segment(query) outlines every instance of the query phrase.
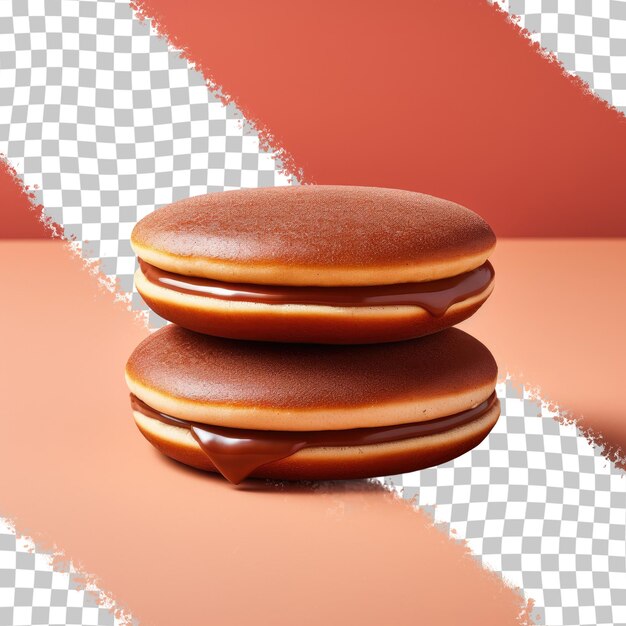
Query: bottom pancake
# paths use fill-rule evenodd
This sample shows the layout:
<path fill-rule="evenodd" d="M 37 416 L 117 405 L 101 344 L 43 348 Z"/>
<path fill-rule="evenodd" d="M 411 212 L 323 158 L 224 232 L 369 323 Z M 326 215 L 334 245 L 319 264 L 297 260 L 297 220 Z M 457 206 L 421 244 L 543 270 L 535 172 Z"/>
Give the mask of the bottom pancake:
<path fill-rule="evenodd" d="M 500 405 L 497 399 L 485 412 L 469 422 L 443 432 L 372 445 L 309 447 L 299 450 L 290 456 L 261 465 L 249 474 L 253 477 L 283 480 L 327 480 L 354 479 L 397 474 L 418 470 L 449 461 L 472 449 L 482 441 L 494 426 L 500 414 Z M 140 431 L 160 452 L 180 462 L 198 469 L 214 472 L 218 470 L 196 440 L 189 429 L 164 422 L 134 410 L 134 419 Z"/>

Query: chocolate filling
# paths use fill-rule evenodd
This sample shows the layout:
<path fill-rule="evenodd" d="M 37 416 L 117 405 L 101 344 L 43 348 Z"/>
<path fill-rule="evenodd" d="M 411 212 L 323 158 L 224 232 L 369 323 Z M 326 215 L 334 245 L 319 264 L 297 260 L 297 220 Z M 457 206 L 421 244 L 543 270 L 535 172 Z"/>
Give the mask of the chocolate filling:
<path fill-rule="evenodd" d="M 434 281 L 405 283 L 387 285 L 332 287 L 264 285 L 224 282 L 201 277 L 186 276 L 166 271 L 139 259 L 139 263 L 144 276 L 154 284 L 183 293 L 208 296 L 224 300 L 243 301 L 270 304 L 295 304 L 350 307 L 410 305 L 422 307 L 435 317 L 442 317 L 452 305 L 483 292 L 493 281 L 495 273 L 492 265 L 488 262 L 473 270 L 459 275 Z"/>
<path fill-rule="evenodd" d="M 373 445 L 440 433 L 470 422 L 480 417 L 493 407 L 497 400 L 495 391 L 488 399 L 475 407 L 446 417 L 400 425 L 339 430 L 313 431 L 277 431 L 242 429 L 209 425 L 180 419 L 157 411 L 131 393 L 131 405 L 133 410 L 164 423 L 188 429 L 219 472 L 232 483 L 238 484 L 262 465 L 288 457 L 300 450 L 309 447 L 339 447 Z"/>

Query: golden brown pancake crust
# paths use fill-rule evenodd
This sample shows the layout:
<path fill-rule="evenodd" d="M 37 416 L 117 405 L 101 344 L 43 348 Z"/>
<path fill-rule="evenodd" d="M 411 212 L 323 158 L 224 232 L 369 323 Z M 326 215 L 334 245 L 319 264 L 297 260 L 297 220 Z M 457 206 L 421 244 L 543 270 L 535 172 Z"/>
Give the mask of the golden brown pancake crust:
<path fill-rule="evenodd" d="M 476 264 L 481 264 L 495 245 L 495 236 L 486 222 L 472 211 L 452 202 L 413 192 L 378 188 L 339 186 L 294 186 L 232 191 L 201 196 L 180 201 L 151 213 L 137 224 L 132 235 L 133 244 L 137 250 L 148 250 L 184 259 L 205 259 L 215 262 L 238 265 L 268 265 L 318 268 L 322 273 L 356 268 L 405 267 L 452 261 L 459 258 L 482 256 Z M 274 276 L 270 282 L 280 282 Z"/>
<path fill-rule="evenodd" d="M 380 404 L 442 397 L 462 393 L 476 388 L 494 386 L 497 373 L 496 363 L 487 348 L 471 336 L 457 329 L 448 329 L 434 335 L 404 342 L 376 345 L 339 346 L 308 344 L 285 344 L 237 341 L 203 335 L 171 325 L 156 332 L 141 343 L 132 354 L 127 365 L 127 377 L 140 385 L 169 396 L 202 404 L 283 409 L 299 409 L 369 407 Z"/>

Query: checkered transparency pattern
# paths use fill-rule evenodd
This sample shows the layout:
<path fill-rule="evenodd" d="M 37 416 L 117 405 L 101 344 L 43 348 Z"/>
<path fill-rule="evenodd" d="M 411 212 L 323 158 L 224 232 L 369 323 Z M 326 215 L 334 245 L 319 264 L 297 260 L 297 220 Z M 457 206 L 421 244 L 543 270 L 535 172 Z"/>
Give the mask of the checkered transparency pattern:
<path fill-rule="evenodd" d="M 537 623 L 553 626 L 569 625 L 626 624 L 626 476 L 585 439 L 573 424 L 564 425 L 555 419 L 557 414 L 508 382 L 499 385 L 497 391 L 502 403 L 502 417 L 486 440 L 471 452 L 441 466 L 381 480 L 417 506 L 428 511 L 450 536 L 465 540 L 476 557 L 535 602 L 533 617 Z"/>
<path fill-rule="evenodd" d="M 103 273 L 117 281 L 117 289 L 131 300 L 134 310 L 147 310 L 132 282 L 136 262 L 128 242 L 134 222 L 159 206 L 187 196 L 235 188 L 292 184 L 297 181 L 281 172 L 280 155 L 260 148 L 258 134 L 233 105 L 224 106 L 193 67 L 152 30 L 148 21 L 136 20 L 126 0 L 1 0 L 0 5 L 0 152 L 5 154 L 44 207 L 45 214 L 63 226 L 67 237 L 74 238 L 84 257 L 98 262 Z M 626 0 L 498 0 L 499 5 L 511 11 L 544 47 L 555 52 L 567 68 L 588 82 L 597 94 L 626 112 Z M 164 321 L 150 311 L 150 326 L 159 327 Z"/>
<path fill-rule="evenodd" d="M 36 200 L 43 205 L 45 215 L 64 227 L 66 237 L 74 239 L 85 258 L 97 260 L 103 273 L 117 280 L 118 290 L 130 296 L 134 309 L 147 309 L 132 285 L 136 262 L 129 243 L 130 233 L 137 220 L 164 204 L 193 195 L 238 188 L 286 185 L 295 181 L 283 173 L 278 155 L 260 147 L 259 135 L 232 103 L 225 106 L 207 86 L 205 78 L 151 29 L 149 22 L 136 19 L 127 1 L 117 0 L 3 0 L 0 4 L 0 148 L 29 187 L 36 190 Z M 150 320 L 154 327 L 163 322 L 153 313 Z"/>
<path fill-rule="evenodd" d="M 453 539 L 466 540 L 475 557 L 521 591 L 525 597 L 536 602 L 532 615 L 536 623 L 551 626 L 613 624 L 626 624 L 626 476 L 582 436 L 574 425 L 564 425 L 557 421 L 553 412 L 510 383 L 498 385 L 497 392 L 502 404 L 502 416 L 489 436 L 475 449 L 446 464 L 417 472 L 376 479 L 430 514 L 436 523 Z M 33 615 L 44 615 L 46 606 L 51 606 L 50 620 L 61 614 L 63 594 L 55 594 L 51 589 L 67 589 L 70 583 L 56 578 L 46 558 L 26 553 L 9 528 L 0 526 L 0 626 L 32 622 L 14 621 Z M 97 619 L 93 596 L 85 595 L 85 608 L 92 609 L 80 623 L 111 623 L 108 611 L 99 608 Z M 79 595 L 68 596 L 68 606 L 79 608 Z M 67 619 L 74 619 L 80 612 L 71 611 Z"/>
<path fill-rule="evenodd" d="M 52 568 L 49 555 L 40 551 L 34 551 L 32 543 L 28 540 L 16 537 L 11 527 L 0 519 L 0 626 L 21 626 L 36 625 L 63 626 L 73 624 L 88 626 L 115 626 L 120 623 L 115 617 L 113 611 L 100 605 L 95 594 L 78 587 L 73 578 L 73 572 L 56 571 Z"/>
<path fill-rule="evenodd" d="M 586 82 L 595 93 L 622 112 L 626 114 L 626 0 L 507 0 L 499 3 L 518 19 L 518 23 L 532 33 L 531 38 L 547 50 L 554 52 L 566 69 Z"/>
<path fill-rule="evenodd" d="M 225 106 L 207 87 L 203 77 L 152 31 L 148 22 L 135 20 L 126 0 L 0 0 L 0 148 L 43 205 L 45 214 L 62 225 L 86 258 L 98 260 L 105 275 L 118 279 L 118 288 L 129 295 L 134 309 L 145 308 L 131 282 L 136 263 L 129 245 L 129 234 L 136 221 L 159 206 L 186 196 L 235 188 L 292 184 L 296 181 L 282 173 L 278 154 L 260 148 L 258 135 L 233 105 Z M 431 513 L 453 538 L 466 539 L 475 556 L 517 586 L 535 601 L 539 624 L 626 624 L 626 478 L 571 426 L 560 425 L 547 410 L 509 385 L 498 388 L 504 415 L 492 433 L 477 449 L 441 467 L 380 480 Z M 626 0 L 500 0 L 544 47 L 555 52 L 567 69 L 580 75 L 600 96 L 626 111 Z M 72 588 L 71 575 L 53 571 L 46 554 L 29 552 L 8 526 L 0 527 L 0 626 L 25 623 L 112 624 L 111 612 L 95 605 L 95 596 Z M 150 320 L 153 327 L 163 322 L 155 316 Z"/>

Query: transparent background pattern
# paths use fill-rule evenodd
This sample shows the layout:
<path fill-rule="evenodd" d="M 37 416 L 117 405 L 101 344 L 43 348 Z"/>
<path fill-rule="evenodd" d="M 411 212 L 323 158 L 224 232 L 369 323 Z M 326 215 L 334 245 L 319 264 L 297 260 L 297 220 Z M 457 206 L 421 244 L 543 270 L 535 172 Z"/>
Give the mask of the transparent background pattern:
<path fill-rule="evenodd" d="M 436 523 L 453 537 L 465 540 L 477 558 L 534 601 L 532 616 L 537 624 L 562 625 L 626 624 L 626 475 L 587 441 L 573 424 L 560 424 L 556 413 L 508 381 L 497 386 L 502 405 L 502 416 L 487 439 L 472 451 L 446 464 L 413 473 L 384 478 L 384 482 L 431 513 Z"/>
<path fill-rule="evenodd" d="M 233 104 L 225 106 L 208 87 L 205 78 L 150 28 L 150 23 L 135 18 L 128 2 L 108 0 L 1 0 L 0 7 L 0 153 L 4 153 L 43 207 L 45 215 L 64 227 L 65 237 L 74 239 L 84 258 L 98 261 L 102 273 L 117 282 L 117 289 L 131 300 L 134 310 L 148 310 L 132 285 L 136 261 L 128 242 L 134 223 L 155 209 L 178 199 L 211 192 L 242 188 L 285 185 L 295 182 L 281 171 L 280 155 L 260 148 L 258 134 Z M 150 311 L 151 326 L 159 326 L 164 322 Z"/>
<path fill-rule="evenodd" d="M 76 624 L 87 626 L 117 626 L 120 622 L 115 618 L 113 610 L 100 604 L 99 594 L 84 589 L 76 583 L 75 572 L 71 566 L 65 571 L 52 567 L 51 555 L 36 548 L 30 540 L 15 535 L 11 526 L 0 518 L 0 626 L 21 626 L 38 625 L 61 626 Z"/>
<path fill-rule="evenodd" d="M 531 38 L 547 50 L 554 53 L 568 71 L 584 80 L 595 94 L 626 114 L 626 0 L 505 0 L 497 3 L 516 17 L 519 24 L 531 33 Z"/>
<path fill-rule="evenodd" d="M 128 241 L 134 222 L 159 206 L 189 195 L 246 187 L 298 184 L 281 171 L 280 155 L 261 148 L 257 132 L 233 105 L 224 106 L 207 86 L 202 76 L 151 30 L 149 22 L 135 19 L 126 0 L 0 0 L 0 150 L 35 193 L 47 216 L 62 225 L 84 258 L 94 260 L 136 310 L 145 308 L 132 284 L 136 262 Z M 574 426 L 561 425 L 548 409 L 507 383 L 497 390 L 503 402 L 503 415 L 493 432 L 477 449 L 445 465 L 415 473 L 378 479 L 431 514 L 450 536 L 467 540 L 475 556 L 535 601 L 538 624 L 626 624 L 626 482 L 623 475 L 579 434 Z M 601 97 L 626 112 L 626 0 L 502 0 L 499 4 L 510 10 L 543 46 L 555 53 L 568 70 L 579 75 Z M 0 624 L 113 624 L 113 613 L 97 605 L 95 593 L 77 590 L 69 573 L 53 570 L 45 553 L 34 552 L 5 525 L 0 527 Z M 149 314 L 152 328 L 163 323 L 156 315 Z"/>

